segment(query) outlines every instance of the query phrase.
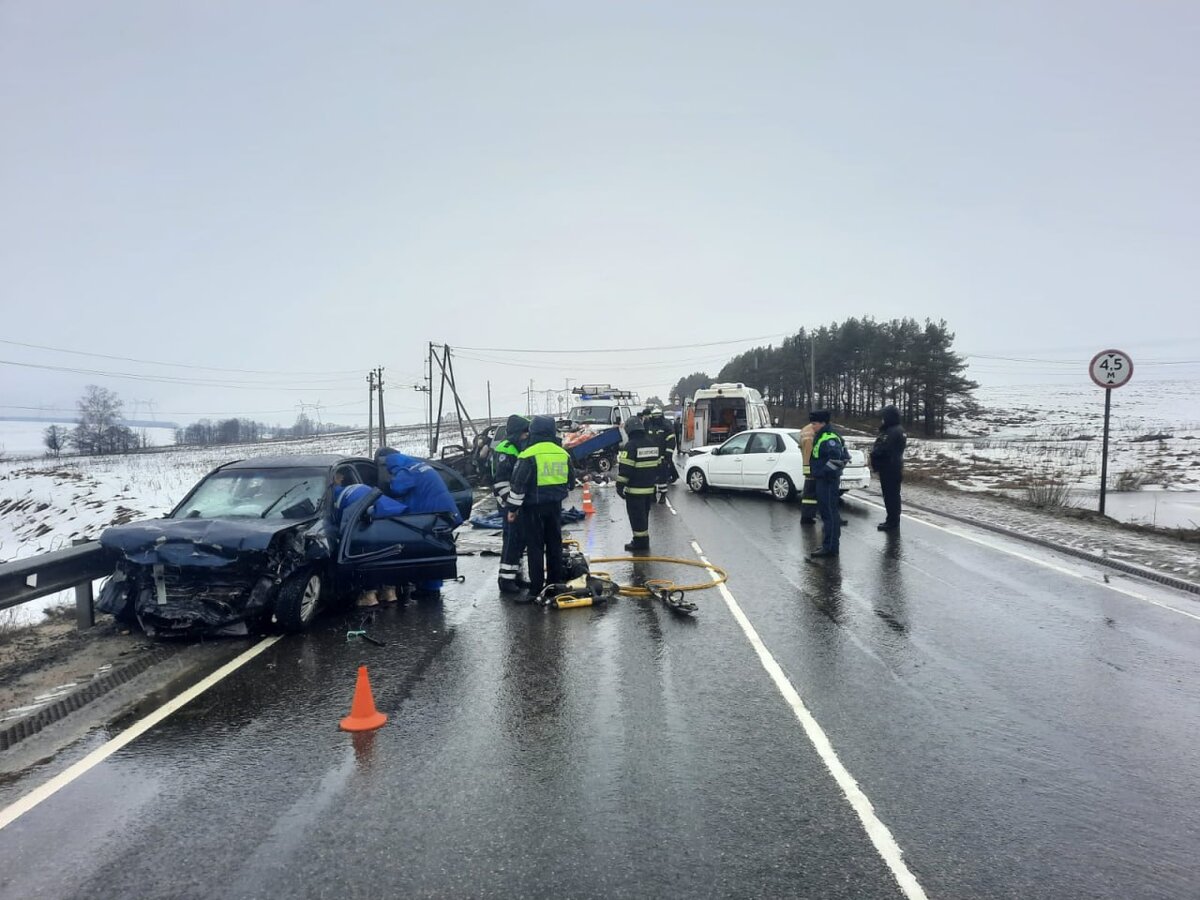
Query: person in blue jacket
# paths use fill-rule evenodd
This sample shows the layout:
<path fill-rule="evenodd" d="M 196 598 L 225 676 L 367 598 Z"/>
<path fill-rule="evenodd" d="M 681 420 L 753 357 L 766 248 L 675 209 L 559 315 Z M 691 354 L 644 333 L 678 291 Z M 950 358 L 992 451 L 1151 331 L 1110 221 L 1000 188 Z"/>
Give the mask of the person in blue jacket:
<path fill-rule="evenodd" d="M 439 512 L 447 513 L 455 526 L 461 524 L 462 518 L 454 499 L 441 476 L 427 461 L 401 453 L 391 448 L 383 447 L 375 453 L 375 461 L 380 470 L 379 484 L 386 493 L 375 502 L 374 513 L 378 519 L 409 514 Z M 432 598 L 439 595 L 443 582 L 439 578 L 416 582 L 414 596 L 420 598 Z M 385 588 L 385 603 L 388 598 Z"/>
<path fill-rule="evenodd" d="M 361 483 L 346 484 L 346 470 L 338 469 L 334 471 L 333 500 L 333 513 L 335 522 L 339 527 L 339 535 L 345 526 L 344 516 L 354 504 L 372 491 L 369 486 Z M 377 606 L 379 602 L 377 590 L 361 590 L 357 600 L 357 607 L 370 607 Z M 385 600 L 395 601 L 395 587 L 387 587 L 385 591 Z"/>

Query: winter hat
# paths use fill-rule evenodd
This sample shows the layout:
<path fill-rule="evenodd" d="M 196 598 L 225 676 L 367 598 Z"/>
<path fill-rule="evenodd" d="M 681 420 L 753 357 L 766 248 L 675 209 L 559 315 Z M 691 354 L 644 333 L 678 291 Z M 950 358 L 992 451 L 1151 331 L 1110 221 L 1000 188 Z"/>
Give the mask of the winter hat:
<path fill-rule="evenodd" d="M 831 418 L 829 411 L 825 410 L 815 410 L 809 413 L 809 421 L 814 422 L 819 422 L 827 425 L 830 422 Z"/>

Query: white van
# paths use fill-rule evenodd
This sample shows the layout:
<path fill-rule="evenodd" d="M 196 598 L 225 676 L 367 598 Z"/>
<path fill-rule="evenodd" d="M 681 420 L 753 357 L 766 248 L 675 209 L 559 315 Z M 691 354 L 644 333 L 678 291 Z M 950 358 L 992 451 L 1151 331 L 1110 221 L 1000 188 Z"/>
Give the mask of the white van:
<path fill-rule="evenodd" d="M 771 420 L 767 405 L 758 390 L 739 383 L 715 383 L 709 389 L 698 390 L 684 412 L 681 449 L 685 450 L 722 443 L 734 434 L 750 429 L 771 427 Z"/>

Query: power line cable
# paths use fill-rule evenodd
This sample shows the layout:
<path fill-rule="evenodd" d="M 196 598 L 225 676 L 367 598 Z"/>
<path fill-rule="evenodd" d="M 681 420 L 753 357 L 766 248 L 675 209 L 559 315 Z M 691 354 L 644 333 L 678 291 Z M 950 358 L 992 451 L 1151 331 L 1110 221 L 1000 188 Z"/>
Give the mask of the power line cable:
<path fill-rule="evenodd" d="M 323 392 L 341 392 L 358 391 L 358 387 L 345 387 L 282 385 L 271 383 L 248 383 L 244 381 L 235 381 L 186 379 L 173 376 L 118 372 L 4 360 L 0 360 L 0 364 L 34 369 L 104 377 L 120 378 L 137 381 L 193 386 L 272 391 L 280 390 L 289 391 L 301 391 L 310 393 Z"/>
<path fill-rule="evenodd" d="M 577 349 L 511 348 L 467 347 L 451 346 L 452 351 L 456 353 L 460 350 L 479 352 L 526 353 L 535 354 L 571 354 L 578 355 L 592 353 L 615 353 L 652 352 L 681 349 L 696 349 L 786 337 L 790 335 L 781 333 L 761 336 L 703 343 L 686 344 L 666 346 L 647 347 Z"/>
<path fill-rule="evenodd" d="M 259 374 L 283 376 L 310 375 L 344 375 L 359 374 L 359 370 L 334 370 L 301 372 L 297 371 L 260 370 L 206 366 L 172 362 L 164 362 L 89 352 L 16 341 L 4 339 L 0 339 L 0 344 L 60 353 L 127 362 L 176 368 L 245 374 Z"/>

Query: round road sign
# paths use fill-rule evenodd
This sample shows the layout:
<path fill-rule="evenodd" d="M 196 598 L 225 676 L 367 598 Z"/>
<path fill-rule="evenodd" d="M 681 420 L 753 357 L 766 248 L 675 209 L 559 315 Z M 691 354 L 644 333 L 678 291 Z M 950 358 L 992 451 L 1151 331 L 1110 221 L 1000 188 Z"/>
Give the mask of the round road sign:
<path fill-rule="evenodd" d="M 1118 350 L 1109 349 L 1100 352 L 1092 359 L 1089 368 L 1089 374 L 1093 381 L 1102 388 L 1111 389 L 1120 387 L 1128 383 L 1133 373 L 1133 363 L 1128 354 Z"/>

